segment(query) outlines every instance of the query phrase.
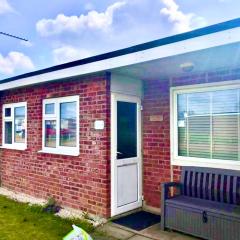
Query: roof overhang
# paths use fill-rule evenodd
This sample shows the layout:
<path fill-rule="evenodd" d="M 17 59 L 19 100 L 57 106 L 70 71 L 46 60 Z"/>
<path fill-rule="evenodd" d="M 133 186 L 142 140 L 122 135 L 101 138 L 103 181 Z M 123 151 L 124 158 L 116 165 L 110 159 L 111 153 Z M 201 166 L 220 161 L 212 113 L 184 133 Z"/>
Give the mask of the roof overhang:
<path fill-rule="evenodd" d="M 149 63 L 152 67 L 157 63 L 165 61 L 168 59 L 177 59 L 182 56 L 195 56 L 197 59 L 201 51 L 208 55 L 215 49 L 221 48 L 223 52 L 230 46 L 239 47 L 240 39 L 240 19 L 228 22 L 229 24 L 224 23 L 182 34 L 158 40 L 126 49 L 120 50 L 114 52 L 101 55 L 78 61 L 79 65 L 75 62 L 76 64 L 61 65 L 47 69 L 7 79 L 1 81 L 0 87 L 0 91 L 14 88 L 36 84 L 83 75 L 106 71 L 123 72 L 127 73 L 127 70 L 133 68 L 136 73 L 136 69 L 141 69 L 141 66 L 147 66 Z M 214 52 L 217 54 L 218 50 Z"/>
<path fill-rule="evenodd" d="M 146 80 L 157 80 L 185 76 L 191 74 L 200 74 L 213 71 L 213 72 L 225 70 L 238 69 L 240 68 L 240 42 L 233 43 L 209 48 L 191 52 L 184 53 L 154 60 L 117 68 L 111 70 L 111 73 L 118 75 L 126 76 L 137 79 Z"/>

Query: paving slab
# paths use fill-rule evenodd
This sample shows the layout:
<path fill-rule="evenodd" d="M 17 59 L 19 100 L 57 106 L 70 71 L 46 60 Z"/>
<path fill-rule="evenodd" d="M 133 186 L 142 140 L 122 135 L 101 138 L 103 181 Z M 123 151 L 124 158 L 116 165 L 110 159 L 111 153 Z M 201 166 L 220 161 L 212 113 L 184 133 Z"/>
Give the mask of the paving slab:
<path fill-rule="evenodd" d="M 112 239 L 110 238 L 111 236 L 113 240 L 196 240 L 199 238 L 196 238 L 183 234 L 177 232 L 165 231 L 161 231 L 160 228 L 160 224 L 157 224 L 138 232 L 116 224 L 109 222 L 98 229 L 104 232 L 109 236 L 108 240 Z M 101 238 L 97 238 L 97 240 L 105 240 L 104 238 L 102 239 Z"/>
<path fill-rule="evenodd" d="M 127 240 L 153 240 L 150 238 L 139 235 L 136 235 L 134 236 Z"/>
<path fill-rule="evenodd" d="M 160 228 L 160 224 L 157 224 L 141 231 L 140 233 L 145 235 L 153 239 L 168 240 L 197 240 L 197 238 L 191 237 L 190 236 L 175 232 L 165 231 L 161 231 Z"/>
<path fill-rule="evenodd" d="M 101 231 L 106 232 L 108 236 L 113 237 L 117 239 L 122 240 L 128 239 L 134 236 L 135 234 L 135 233 L 125 230 L 116 226 L 111 223 L 108 223 L 106 224 L 100 228 L 98 229 Z"/>

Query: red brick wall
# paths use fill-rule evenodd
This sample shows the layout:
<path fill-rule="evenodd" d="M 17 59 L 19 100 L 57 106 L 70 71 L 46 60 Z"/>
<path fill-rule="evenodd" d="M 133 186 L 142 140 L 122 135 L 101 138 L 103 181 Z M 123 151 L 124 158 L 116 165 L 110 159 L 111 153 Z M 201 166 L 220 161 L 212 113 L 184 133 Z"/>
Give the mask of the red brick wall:
<path fill-rule="evenodd" d="M 1 96 L 1 106 L 5 103 L 27 102 L 27 114 L 28 112 L 27 126 L 28 134 L 27 139 L 28 145 L 26 151 L 3 149 L 1 151 L 1 180 L 2 186 L 21 192 L 44 198 L 54 197 L 60 204 L 83 210 L 95 214 L 107 217 L 110 213 L 110 110 L 110 83 L 107 75 L 95 76 L 83 79 L 75 79 L 50 83 L 3 92 Z M 37 153 L 42 147 L 42 103 L 43 99 L 54 97 L 70 96 L 73 95 L 80 95 L 80 155 L 76 157 L 53 154 Z M 93 129 L 93 122 L 97 119 L 101 119 L 105 121 L 106 128 L 100 132 Z M 0 107 L 0 116 L 2 116 L 2 107 Z M 2 121 L 0 119 L 0 130 L 1 128 Z"/>
<path fill-rule="evenodd" d="M 160 207 L 160 186 L 161 182 L 170 181 L 170 106 L 170 86 L 176 86 L 193 84 L 208 83 L 223 81 L 240 79 L 240 68 L 238 69 L 223 69 L 210 72 L 186 75 L 169 79 L 146 81 L 144 83 L 143 117 L 143 144 L 144 190 L 144 195 L 146 204 L 155 207 Z M 181 168 L 173 166 L 173 176 L 175 180 L 179 179 Z M 150 121 L 150 117 L 156 115 L 163 115 L 163 121 Z"/>
<path fill-rule="evenodd" d="M 1 182 L 3 186 L 14 190 L 45 198 L 54 197 L 60 204 L 87 211 L 94 214 L 98 214 L 106 217 L 110 215 L 110 81 L 108 76 L 102 75 L 51 83 L 8 91 L 1 93 L 1 104 L 27 101 L 28 107 L 28 147 L 26 151 L 4 149 L 0 150 L 1 158 Z M 160 182 L 170 181 L 170 131 L 169 92 L 170 86 L 175 86 L 219 81 L 240 79 L 240 69 L 230 70 L 225 70 L 181 76 L 170 79 L 154 80 L 144 82 L 143 119 L 143 151 L 144 173 L 144 194 L 147 205 L 160 207 Z M 42 146 L 42 100 L 46 98 L 66 96 L 80 95 L 80 155 L 76 157 L 42 153 L 38 153 Z M 93 130 L 93 122 L 96 118 L 105 120 L 106 128 L 102 131 Z M 163 115 L 163 121 L 150 121 L 150 116 Z M 180 167 L 174 167 L 174 179 L 178 179 L 180 172 Z M 0 140 L 1 136 L 2 123 L 0 119 Z M 2 114 L 2 107 L 0 107 L 0 118 Z"/>

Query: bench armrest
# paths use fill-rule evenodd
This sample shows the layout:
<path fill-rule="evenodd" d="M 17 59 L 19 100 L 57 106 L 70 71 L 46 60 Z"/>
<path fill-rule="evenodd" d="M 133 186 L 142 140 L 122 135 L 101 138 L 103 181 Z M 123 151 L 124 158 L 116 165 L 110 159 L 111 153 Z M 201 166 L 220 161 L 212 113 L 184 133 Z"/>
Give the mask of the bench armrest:
<path fill-rule="evenodd" d="M 165 182 L 167 183 L 162 183 L 162 199 L 164 199 L 164 200 L 169 198 L 168 195 L 169 197 L 169 193 L 170 187 L 172 187 L 176 188 L 179 192 L 179 194 L 181 194 L 182 188 L 182 186 L 180 182 Z"/>
<path fill-rule="evenodd" d="M 161 229 L 164 230 L 165 230 L 165 221 L 166 223 L 165 214 L 165 200 L 169 198 L 169 193 L 170 187 L 174 187 L 174 188 L 178 189 L 180 195 L 182 192 L 182 184 L 179 182 L 166 182 L 161 184 L 162 189 L 161 194 Z"/>

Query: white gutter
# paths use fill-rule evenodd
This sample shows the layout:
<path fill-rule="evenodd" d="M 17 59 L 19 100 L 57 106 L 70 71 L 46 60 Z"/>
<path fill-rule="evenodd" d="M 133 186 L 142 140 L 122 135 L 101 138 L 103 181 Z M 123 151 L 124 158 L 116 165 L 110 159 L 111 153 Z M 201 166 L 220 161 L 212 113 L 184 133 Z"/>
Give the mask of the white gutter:
<path fill-rule="evenodd" d="M 30 77 L 22 78 L 18 80 L 13 81 L 0 84 L 0 91 L 39 83 L 61 79 L 69 77 L 79 76 L 92 73 L 109 70 L 116 68 L 149 61 L 177 55 L 210 48 L 228 44 L 233 43 L 240 42 L 240 27 L 231 29 L 185 40 L 178 42 L 176 42 L 145 50 L 120 56 L 99 61 L 77 66 L 46 73 L 41 74 Z"/>

